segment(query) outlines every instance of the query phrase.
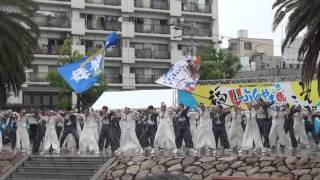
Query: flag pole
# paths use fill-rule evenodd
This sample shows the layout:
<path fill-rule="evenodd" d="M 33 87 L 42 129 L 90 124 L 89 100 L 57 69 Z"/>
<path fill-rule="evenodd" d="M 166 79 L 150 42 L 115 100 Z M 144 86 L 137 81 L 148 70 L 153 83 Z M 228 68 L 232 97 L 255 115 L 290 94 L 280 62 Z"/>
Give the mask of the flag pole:
<path fill-rule="evenodd" d="M 183 91 L 191 94 L 202 98 L 210 100 L 210 98 L 200 95 L 190 92 L 186 91 L 183 90 Z M 218 103 L 231 107 L 233 107 L 233 105 L 230 105 L 226 103 L 218 101 L 220 102 Z"/>

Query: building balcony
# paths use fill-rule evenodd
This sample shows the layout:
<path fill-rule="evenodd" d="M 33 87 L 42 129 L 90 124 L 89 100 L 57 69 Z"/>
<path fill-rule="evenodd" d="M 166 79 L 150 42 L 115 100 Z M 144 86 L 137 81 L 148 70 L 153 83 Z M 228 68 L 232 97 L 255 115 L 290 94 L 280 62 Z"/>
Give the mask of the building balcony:
<path fill-rule="evenodd" d="M 121 23 L 119 22 L 109 22 L 97 21 L 91 20 L 89 21 L 90 20 L 86 21 L 86 29 L 92 30 L 96 30 L 113 31 L 121 31 Z"/>
<path fill-rule="evenodd" d="M 105 57 L 121 57 L 121 49 L 119 48 L 109 48 L 105 53 Z M 95 47 L 86 47 L 85 50 L 86 48 L 86 52 L 92 53 L 96 52 L 103 47 L 99 48 Z"/>
<path fill-rule="evenodd" d="M 121 49 L 119 48 L 110 48 L 112 49 L 108 49 L 105 53 L 105 57 L 121 57 Z"/>
<path fill-rule="evenodd" d="M 160 78 L 161 75 L 149 75 L 139 74 L 135 74 L 135 83 L 138 84 L 155 84 L 155 81 Z"/>
<path fill-rule="evenodd" d="M 169 59 L 170 57 L 170 52 L 168 51 L 153 51 L 150 49 L 135 49 L 135 57 L 138 58 L 155 59 Z"/>
<path fill-rule="evenodd" d="M 52 46 L 48 47 L 39 47 L 35 49 L 32 50 L 33 54 L 43 54 L 56 55 L 60 55 L 60 50 L 61 46 Z"/>
<path fill-rule="evenodd" d="M 168 1 L 158 0 L 151 0 L 151 2 L 149 3 L 144 3 L 147 1 L 141 0 L 136 0 L 135 3 L 135 7 L 144 8 L 158 9 L 163 10 L 169 10 L 169 3 Z"/>
<path fill-rule="evenodd" d="M 200 4 L 191 2 L 187 3 L 189 2 L 182 2 L 182 11 L 190 12 L 207 13 L 211 13 L 211 6 L 207 4 Z"/>
<path fill-rule="evenodd" d="M 168 25 L 163 25 L 147 24 L 136 24 L 135 27 L 135 32 L 141 33 L 145 33 L 162 34 L 170 34 L 170 29 Z"/>
<path fill-rule="evenodd" d="M 106 82 L 109 83 L 120 83 L 118 84 L 122 83 L 122 75 L 118 74 L 120 75 L 106 75 Z"/>
<path fill-rule="evenodd" d="M 59 17 L 41 16 L 37 16 L 32 18 L 35 23 L 40 26 L 47 27 L 51 27 L 66 28 L 71 28 L 70 21 L 69 17 Z"/>
<path fill-rule="evenodd" d="M 211 28 L 207 27 L 209 28 L 203 28 L 196 30 L 193 32 L 192 31 L 187 29 L 185 30 L 183 30 L 182 35 L 185 36 L 199 36 L 212 37 L 212 35 Z"/>
<path fill-rule="evenodd" d="M 48 82 L 48 77 L 47 79 L 48 73 L 38 73 L 40 72 L 36 73 L 32 72 L 33 73 L 28 73 L 27 77 L 25 78 L 27 78 L 27 82 Z"/>
<path fill-rule="evenodd" d="M 99 4 L 108 5 L 115 6 L 119 6 L 121 5 L 120 0 L 86 0 L 85 2 L 89 4 Z"/>

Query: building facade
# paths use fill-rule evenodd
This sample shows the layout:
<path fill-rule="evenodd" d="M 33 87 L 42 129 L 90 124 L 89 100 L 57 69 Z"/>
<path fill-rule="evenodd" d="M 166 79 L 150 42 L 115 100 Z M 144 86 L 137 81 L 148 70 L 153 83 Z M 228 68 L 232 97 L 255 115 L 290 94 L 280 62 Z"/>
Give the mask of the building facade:
<path fill-rule="evenodd" d="M 195 54 L 199 48 L 217 46 L 218 42 L 218 18 L 218 0 L 34 0 L 39 6 L 37 16 L 33 18 L 40 28 L 39 48 L 34 50 L 34 60 L 31 66 L 26 69 L 27 80 L 23 87 L 19 97 L 9 96 L 8 103 L 38 106 L 52 106 L 58 102 L 58 90 L 49 86 L 46 75 L 51 71 L 56 71 L 60 47 L 66 38 L 72 38 L 72 51 L 78 51 L 82 54 L 102 47 L 105 36 L 111 32 L 117 32 L 121 38 L 121 43 L 115 47 L 108 49 L 105 56 L 105 64 L 106 80 L 108 84 L 108 90 L 154 89 L 163 87 L 153 82 L 168 70 L 170 66 L 180 59 L 182 55 L 191 53 Z M 76 99 L 73 98 L 73 105 Z"/>

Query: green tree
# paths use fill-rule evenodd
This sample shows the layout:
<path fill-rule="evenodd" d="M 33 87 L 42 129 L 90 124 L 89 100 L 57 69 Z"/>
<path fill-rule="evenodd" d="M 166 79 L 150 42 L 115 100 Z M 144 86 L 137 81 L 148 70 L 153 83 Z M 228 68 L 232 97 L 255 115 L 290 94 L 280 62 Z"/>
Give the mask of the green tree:
<path fill-rule="evenodd" d="M 24 67 L 29 66 L 33 58 L 32 51 L 37 45 L 37 38 L 39 34 L 38 26 L 30 18 L 35 15 L 35 10 L 38 8 L 32 0 L 1 0 L 0 3 L 0 106 L 4 106 L 6 102 L 7 98 L 7 91 L 12 91 L 16 96 L 25 80 L 25 76 Z"/>
<path fill-rule="evenodd" d="M 66 99 L 65 97 L 66 93 L 68 93 L 72 92 L 72 89 L 63 78 L 57 71 L 52 71 L 48 73 L 48 81 L 50 82 L 50 86 L 57 88 L 59 91 L 59 101 L 57 105 L 60 108 L 64 108 L 70 106 L 71 106 L 71 102 L 70 98 Z M 71 47 L 72 43 L 71 39 L 66 39 L 60 50 L 61 55 L 58 60 L 58 66 L 60 66 L 74 62 L 79 59 L 83 57 L 83 55 L 79 54 L 78 50 L 73 52 L 72 51 Z M 86 105 L 86 103 L 90 104 L 94 103 L 99 96 L 105 91 L 107 86 L 106 85 L 105 79 L 103 75 L 102 74 L 98 82 L 100 86 L 96 86 L 78 96 Z M 93 53 L 88 52 L 89 55 Z"/>
<path fill-rule="evenodd" d="M 201 80 L 220 79 L 228 79 L 233 78 L 241 67 L 238 57 L 230 53 L 225 54 L 221 52 L 217 52 L 217 50 L 213 48 L 205 48 L 198 54 L 201 58 L 201 66 L 199 71 Z"/>
<path fill-rule="evenodd" d="M 303 62 L 302 79 L 306 87 L 309 88 L 312 80 L 315 73 L 317 73 L 318 85 L 318 92 L 320 95 L 320 64 L 317 64 L 320 48 L 320 0 L 277 0 L 273 5 L 273 9 L 275 9 L 275 13 L 273 25 L 273 29 L 274 31 L 287 16 L 288 20 L 286 24 L 286 35 L 284 41 L 282 45 L 282 52 L 287 47 L 289 47 L 299 34 L 302 32 L 304 33 L 304 38 L 298 52 L 298 60 L 304 61 Z"/>

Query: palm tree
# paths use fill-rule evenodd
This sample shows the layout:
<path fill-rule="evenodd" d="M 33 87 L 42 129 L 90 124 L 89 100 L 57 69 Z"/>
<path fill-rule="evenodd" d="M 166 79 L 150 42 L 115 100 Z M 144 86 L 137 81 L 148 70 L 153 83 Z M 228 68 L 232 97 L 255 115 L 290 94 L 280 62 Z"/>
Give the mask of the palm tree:
<path fill-rule="evenodd" d="M 35 15 L 36 7 L 35 3 L 30 0 L 1 0 L 0 3 L 0 106 L 4 106 L 6 102 L 7 96 L 7 91 L 12 91 L 16 96 L 25 80 L 24 67 L 29 65 L 33 59 L 32 50 L 37 44 L 37 38 L 39 34 L 38 26 L 30 18 Z"/>
<path fill-rule="evenodd" d="M 284 51 L 285 47 L 289 47 L 299 34 L 302 32 L 304 33 L 304 38 L 298 52 L 298 60 L 304 61 L 303 62 L 302 79 L 306 88 L 310 88 L 313 77 L 315 73 L 317 73 L 318 85 L 318 92 L 320 95 L 320 64 L 317 64 L 317 60 L 319 56 L 320 46 L 320 0 L 276 0 L 272 8 L 276 10 L 274 18 L 273 27 L 274 31 L 284 19 L 286 17 L 288 17 L 288 21 L 286 25 L 286 36 L 282 45 L 282 51 Z"/>

